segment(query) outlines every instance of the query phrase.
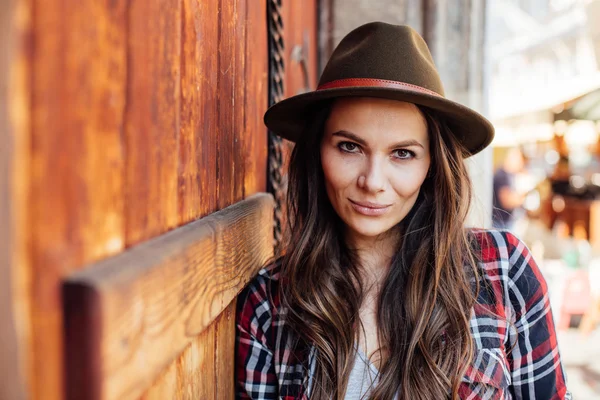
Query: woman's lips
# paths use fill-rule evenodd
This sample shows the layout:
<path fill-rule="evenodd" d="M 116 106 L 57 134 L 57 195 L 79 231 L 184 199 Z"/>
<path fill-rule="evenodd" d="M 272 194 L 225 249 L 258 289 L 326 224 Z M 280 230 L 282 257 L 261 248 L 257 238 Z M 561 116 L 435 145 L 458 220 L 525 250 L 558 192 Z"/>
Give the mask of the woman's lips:
<path fill-rule="evenodd" d="M 387 205 L 383 204 L 368 202 L 359 202 L 350 200 L 351 205 L 355 211 L 361 214 L 369 216 L 379 216 L 387 212 L 391 205 Z"/>

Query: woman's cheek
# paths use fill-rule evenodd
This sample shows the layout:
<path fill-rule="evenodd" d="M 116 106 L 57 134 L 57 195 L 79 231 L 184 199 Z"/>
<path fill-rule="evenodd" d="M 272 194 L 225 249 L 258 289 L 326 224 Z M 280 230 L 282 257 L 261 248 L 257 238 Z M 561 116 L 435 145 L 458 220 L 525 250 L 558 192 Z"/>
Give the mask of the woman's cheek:
<path fill-rule="evenodd" d="M 322 153 L 322 163 L 325 180 L 337 190 L 345 188 L 352 181 L 357 165 L 357 160 L 353 160 L 353 157 L 349 155 L 344 155 L 335 150 L 328 150 Z"/>
<path fill-rule="evenodd" d="M 395 191 L 396 192 L 404 196 L 408 197 L 410 196 L 419 190 L 425 179 L 427 173 L 423 173 L 423 168 L 410 168 L 396 174 L 392 180 L 392 185 Z"/>

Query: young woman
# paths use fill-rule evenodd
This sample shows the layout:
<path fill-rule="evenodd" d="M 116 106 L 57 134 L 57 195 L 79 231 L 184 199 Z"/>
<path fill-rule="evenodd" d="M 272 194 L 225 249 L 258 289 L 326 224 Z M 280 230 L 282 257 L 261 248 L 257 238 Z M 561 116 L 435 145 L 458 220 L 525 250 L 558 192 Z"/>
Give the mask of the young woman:
<path fill-rule="evenodd" d="M 269 109 L 264 118 L 268 128 L 296 143 L 290 162 L 288 200 L 290 240 L 284 256 L 263 269 L 238 297 L 236 374 L 238 399 L 508 399 L 568 399 L 545 282 L 526 246 L 507 231 L 464 229 L 472 187 L 463 159 L 484 149 L 494 137 L 491 124 L 477 113 L 444 97 L 443 88 L 425 41 L 410 27 L 371 22 L 352 31 L 339 43 L 323 73 L 317 90 L 284 100 Z"/>

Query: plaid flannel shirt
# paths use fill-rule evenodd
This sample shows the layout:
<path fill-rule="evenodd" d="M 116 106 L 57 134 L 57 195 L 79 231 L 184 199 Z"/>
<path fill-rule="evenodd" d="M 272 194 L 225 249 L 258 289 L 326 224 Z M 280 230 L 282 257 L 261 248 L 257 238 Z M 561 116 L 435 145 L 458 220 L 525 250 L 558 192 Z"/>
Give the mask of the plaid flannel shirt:
<path fill-rule="evenodd" d="M 532 399 L 543 400 L 572 398 L 566 387 L 566 377 L 561 363 L 545 280 L 525 245 L 510 232 L 494 230 L 472 230 L 481 249 L 480 264 L 486 282 L 482 287 L 470 321 L 471 332 L 476 347 L 474 360 L 462 378 L 459 393 L 461 399 Z M 307 399 L 307 374 L 311 349 L 303 348 L 289 349 L 289 333 L 282 321 L 278 290 L 280 265 L 278 261 L 263 269 L 238 297 L 236 345 L 236 399 Z"/>

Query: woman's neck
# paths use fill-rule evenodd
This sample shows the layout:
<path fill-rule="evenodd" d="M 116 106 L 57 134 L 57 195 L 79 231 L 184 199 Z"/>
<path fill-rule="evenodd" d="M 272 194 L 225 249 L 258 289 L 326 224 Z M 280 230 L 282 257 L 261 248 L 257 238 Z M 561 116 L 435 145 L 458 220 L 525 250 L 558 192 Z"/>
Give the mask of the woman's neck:
<path fill-rule="evenodd" d="M 390 231 L 375 237 L 368 237 L 347 233 L 346 236 L 346 241 L 349 247 L 355 251 L 361 266 L 362 275 L 364 287 L 368 290 L 369 287 L 377 288 L 387 274 L 392 260 L 397 250 L 398 246 L 399 235 L 397 231 Z"/>

